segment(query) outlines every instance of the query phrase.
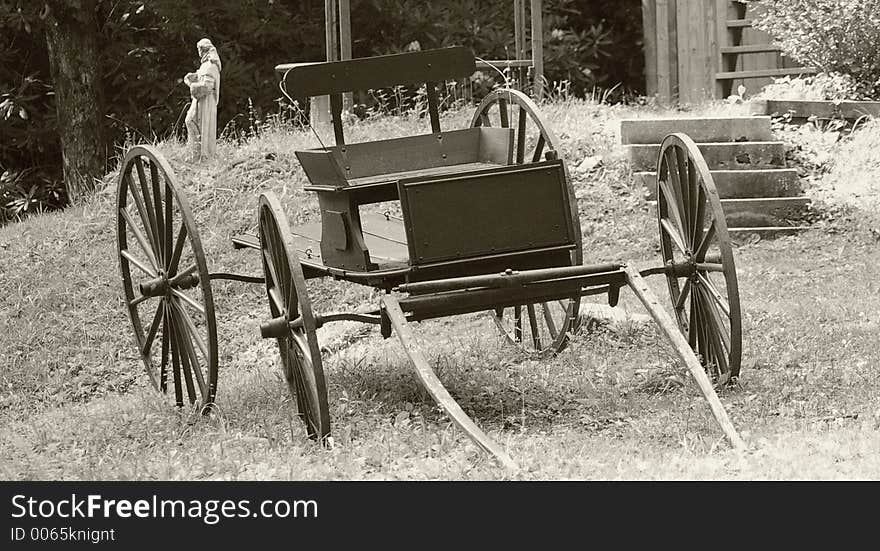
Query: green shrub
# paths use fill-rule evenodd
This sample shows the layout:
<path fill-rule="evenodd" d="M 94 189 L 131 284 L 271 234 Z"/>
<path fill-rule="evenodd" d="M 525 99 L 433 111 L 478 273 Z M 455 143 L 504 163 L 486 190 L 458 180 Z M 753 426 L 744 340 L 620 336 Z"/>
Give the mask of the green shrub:
<path fill-rule="evenodd" d="M 880 40 L 880 0 L 774 0 L 760 3 L 761 11 L 754 24 L 758 28 L 773 35 L 786 53 L 799 62 L 816 67 L 825 73 L 838 73 L 851 76 L 856 86 L 856 94 L 864 98 L 880 96 L 880 49 L 876 48 Z"/>

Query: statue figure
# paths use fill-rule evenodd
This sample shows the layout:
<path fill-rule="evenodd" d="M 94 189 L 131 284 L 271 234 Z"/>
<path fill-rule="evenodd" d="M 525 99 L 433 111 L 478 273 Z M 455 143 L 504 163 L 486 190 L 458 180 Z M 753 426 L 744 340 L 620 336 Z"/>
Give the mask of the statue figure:
<path fill-rule="evenodd" d="M 187 138 L 187 144 L 193 160 L 199 160 L 213 157 L 216 152 L 217 108 L 219 100 L 221 61 L 215 48 L 209 39 L 203 38 L 196 43 L 201 65 L 196 72 L 187 73 L 184 78 L 184 83 L 189 87 L 192 101 L 186 116 Z"/>

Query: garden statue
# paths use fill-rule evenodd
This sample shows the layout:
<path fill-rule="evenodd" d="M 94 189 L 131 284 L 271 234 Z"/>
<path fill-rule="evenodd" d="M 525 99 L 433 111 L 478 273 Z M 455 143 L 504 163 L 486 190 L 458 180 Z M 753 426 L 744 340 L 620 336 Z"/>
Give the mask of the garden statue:
<path fill-rule="evenodd" d="M 189 87 L 192 102 L 186 116 L 187 138 L 188 149 L 194 161 L 213 157 L 216 151 L 217 109 L 219 99 L 221 62 L 216 49 L 208 38 L 203 38 L 196 44 L 201 64 L 196 72 L 185 74 L 184 83 Z"/>

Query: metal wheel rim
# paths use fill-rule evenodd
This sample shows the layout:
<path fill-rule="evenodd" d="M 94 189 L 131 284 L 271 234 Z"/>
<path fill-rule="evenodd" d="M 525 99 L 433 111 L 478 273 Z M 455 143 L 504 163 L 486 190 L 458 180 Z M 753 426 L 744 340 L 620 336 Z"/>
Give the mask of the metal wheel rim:
<path fill-rule="evenodd" d="M 190 404 L 198 402 L 206 413 L 213 404 L 217 389 L 218 365 L 216 319 L 212 291 L 204 252 L 189 203 L 177 183 L 172 169 L 162 155 L 151 146 L 135 146 L 128 151 L 122 163 L 117 184 L 117 252 L 128 314 L 134 331 L 136 345 L 152 385 L 163 394 L 167 391 L 169 361 L 172 374 L 176 405 L 182 406 L 184 390 Z M 200 298 L 185 292 L 187 287 L 171 285 L 162 296 L 146 296 L 136 284 L 156 278 L 168 280 L 190 273 L 198 279 L 194 286 L 200 289 Z M 146 330 L 139 309 L 151 309 L 155 303 L 155 313 Z M 154 351 L 159 352 L 158 370 L 153 358 Z"/>
<path fill-rule="evenodd" d="M 297 404 L 298 414 L 306 426 L 309 437 L 324 440 L 330 433 L 329 410 L 325 380 L 316 331 L 316 326 L 301 267 L 295 251 L 286 216 L 274 194 L 265 194 L 260 197 L 258 218 L 263 269 L 266 279 L 266 288 L 272 317 L 285 316 L 289 322 L 301 317 L 302 323 L 301 328 L 290 328 L 286 336 L 277 340 L 281 357 L 283 372 L 291 396 Z"/>
<path fill-rule="evenodd" d="M 568 344 L 569 336 L 578 329 L 580 296 L 567 299 L 563 305 L 553 301 L 497 310 L 490 314 L 496 326 L 508 342 L 530 354 L 545 356 L 560 352 Z M 471 122 L 471 127 L 491 126 L 495 122 L 503 128 L 513 128 L 515 133 L 513 163 L 540 162 L 546 153 L 552 151 L 558 155 L 559 140 L 543 121 L 543 116 L 538 106 L 524 93 L 511 89 L 499 89 L 487 95 L 476 109 Z M 568 169 L 564 164 L 566 184 L 577 245 L 571 256 L 573 266 L 583 263 L 582 238 L 577 204 Z M 532 148 L 527 137 L 537 135 Z M 497 111 L 497 122 L 493 120 L 493 110 Z"/>
<path fill-rule="evenodd" d="M 667 271 L 667 284 L 677 322 L 709 374 L 721 385 L 739 375 L 741 360 L 741 312 L 734 258 L 722 205 L 710 171 L 696 144 L 685 134 L 674 134 L 667 137 L 661 145 L 657 167 L 657 208 L 662 257 L 665 267 L 675 262 L 691 262 L 695 266 L 692 274 L 685 277 Z M 720 293 L 718 277 L 723 277 L 726 296 Z M 714 255 L 719 262 L 706 262 L 707 255 Z M 700 264 L 713 269 L 700 269 Z"/>

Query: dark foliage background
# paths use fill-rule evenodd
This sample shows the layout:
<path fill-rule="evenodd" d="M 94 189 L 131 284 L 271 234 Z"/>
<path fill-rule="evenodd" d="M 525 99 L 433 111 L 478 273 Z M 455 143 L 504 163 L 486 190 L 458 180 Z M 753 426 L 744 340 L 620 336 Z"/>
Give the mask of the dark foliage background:
<path fill-rule="evenodd" d="M 323 0 L 218 0 L 196 2 L 175 0 L 98 0 L 98 10 L 107 131 L 112 145 L 107 158 L 126 141 L 151 141 L 182 130 L 182 120 L 190 98 L 181 77 L 197 67 L 196 41 L 209 36 L 217 47 L 223 63 L 218 127 L 233 136 L 252 130 L 254 124 L 279 110 L 280 93 L 273 68 L 276 63 L 324 59 Z M 55 120 L 55 106 L 40 4 L 37 0 L 0 0 L 0 222 L 37 211 L 62 206 L 65 200 L 61 176 L 61 148 Z M 643 73 L 640 2 L 633 0 L 544 0 L 545 75 L 551 83 L 565 80 L 567 93 L 580 96 L 615 87 L 616 98 L 643 90 Z M 514 58 L 512 0 L 351 0 L 354 57 L 455 45 L 470 46 L 480 58 Z"/>

